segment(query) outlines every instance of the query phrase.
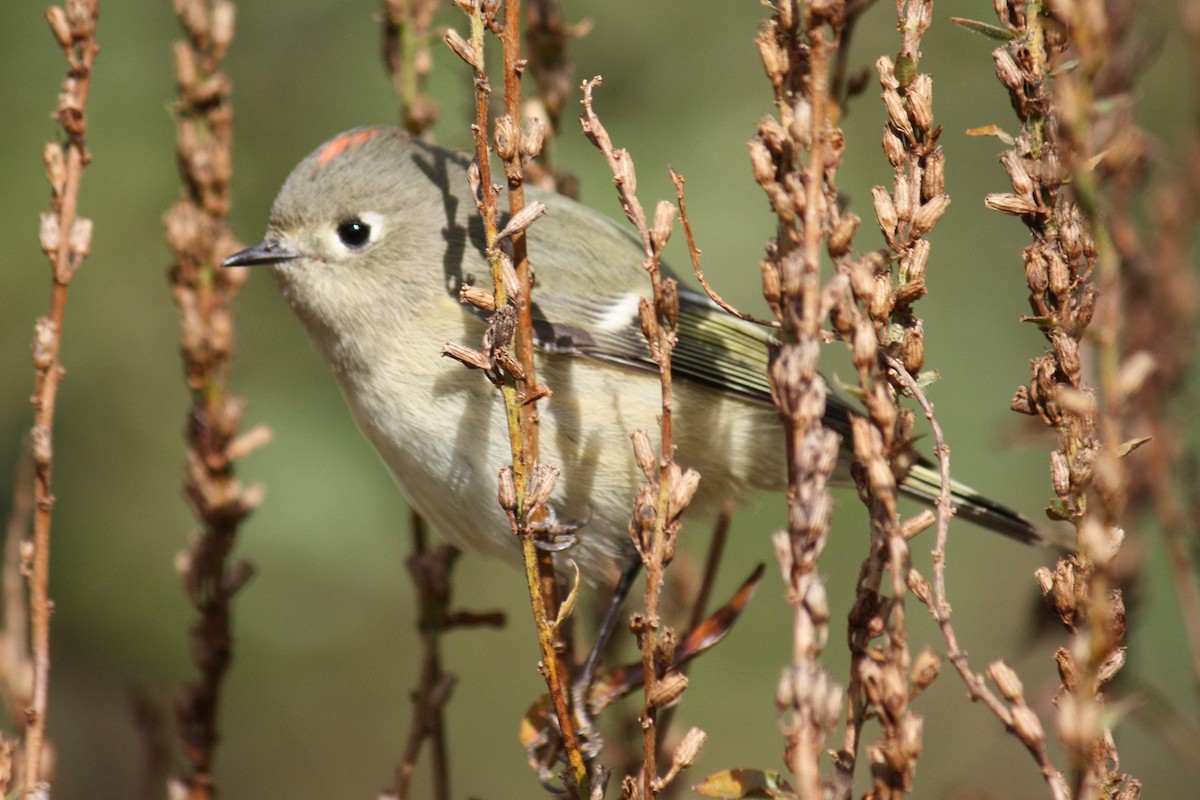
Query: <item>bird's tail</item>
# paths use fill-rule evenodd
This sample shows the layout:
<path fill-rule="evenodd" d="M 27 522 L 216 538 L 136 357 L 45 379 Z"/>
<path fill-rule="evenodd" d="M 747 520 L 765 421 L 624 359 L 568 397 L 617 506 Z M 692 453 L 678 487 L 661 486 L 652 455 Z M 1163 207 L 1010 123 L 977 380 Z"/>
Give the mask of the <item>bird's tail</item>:
<path fill-rule="evenodd" d="M 1019 513 L 978 493 L 974 489 L 953 480 L 950 485 L 952 502 L 958 517 L 968 520 L 980 526 L 1028 544 L 1041 542 L 1044 538 L 1031 521 Z M 932 504 L 938 499 L 942 486 L 939 473 L 933 465 L 923 461 L 913 466 L 900 488 L 902 492 L 921 501 Z"/>

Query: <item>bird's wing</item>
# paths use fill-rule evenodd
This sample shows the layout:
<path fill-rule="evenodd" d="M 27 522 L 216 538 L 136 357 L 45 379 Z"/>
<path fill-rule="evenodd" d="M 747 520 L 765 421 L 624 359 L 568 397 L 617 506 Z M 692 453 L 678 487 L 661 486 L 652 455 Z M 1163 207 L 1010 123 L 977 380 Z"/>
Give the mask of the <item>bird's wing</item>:
<path fill-rule="evenodd" d="M 760 326 L 738 319 L 713 304 L 707 297 L 687 290 L 680 290 L 676 345 L 672 355 L 672 377 L 756 403 L 771 404 L 767 365 L 775 339 Z M 657 371 L 639 324 L 638 302 L 641 295 L 631 292 L 609 297 L 580 298 L 534 289 L 534 324 L 536 345 L 544 351 L 573 354 L 629 368 L 647 371 Z M 825 423 L 845 438 L 849 433 L 850 405 L 832 392 L 828 395 Z"/>

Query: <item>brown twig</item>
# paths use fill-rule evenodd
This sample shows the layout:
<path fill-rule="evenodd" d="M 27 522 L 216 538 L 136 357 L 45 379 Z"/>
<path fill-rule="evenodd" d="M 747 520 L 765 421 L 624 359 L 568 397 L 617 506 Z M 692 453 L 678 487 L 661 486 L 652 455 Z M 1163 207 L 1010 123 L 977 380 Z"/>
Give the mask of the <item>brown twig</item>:
<path fill-rule="evenodd" d="M 457 680 L 455 676 L 444 671 L 441 665 L 440 644 L 442 635 L 456 628 L 485 626 L 500 627 L 506 623 L 502 612 L 451 612 L 452 588 L 451 573 L 460 551 L 446 545 L 429 549 L 423 519 L 414 512 L 412 516 L 413 550 L 407 565 L 415 587 L 420 610 L 418 625 L 423 651 L 420 683 L 412 696 L 414 707 L 408 740 L 396 775 L 394 799 L 407 800 L 420 749 L 426 741 L 430 742 L 434 797 L 438 800 L 450 798 L 448 757 L 444 729 L 443 709 Z"/>
<path fill-rule="evenodd" d="M 550 692 L 569 766 L 568 781 L 581 799 L 591 794 L 588 772 L 574 718 L 570 712 L 569 671 L 560 646 L 561 612 L 552 553 L 536 545 L 543 506 L 554 491 L 559 469 L 537 462 L 537 400 L 550 392 L 537 382 L 533 354 L 531 275 L 524 240 L 525 229 L 545 210 L 538 203 L 525 207 L 522 184 L 524 160 L 538 154 L 543 133 L 536 123 L 526 132 L 520 126 L 520 76 L 525 64 L 519 59 L 520 2 L 505 3 L 505 20 L 496 19 L 496 4 L 459 0 L 458 4 L 471 20 L 471 42 L 450 30 L 445 41 L 474 70 L 475 100 L 474 134 L 476 157 L 470 172 L 476 203 L 484 224 L 487 253 L 492 272 L 493 296 L 489 304 L 495 310 L 486 337 L 488 354 L 481 365 L 503 396 L 513 463 L 500 473 L 500 502 L 521 545 L 531 605 L 541 653 L 540 667 Z M 502 160 L 509 191 L 510 222 L 500 230 L 499 186 L 493 185 L 488 142 L 488 101 L 491 91 L 485 67 L 484 37 L 487 29 L 500 36 L 504 50 L 505 114 L 495 122 L 496 151 Z M 501 249 L 501 239 L 509 238 L 510 254 Z M 561 607 L 568 610 L 574 601 L 570 597 Z"/>
<path fill-rule="evenodd" d="M 92 158 L 86 146 L 87 106 L 95 59 L 100 50 L 95 38 L 99 11 L 96 0 L 79 0 L 64 7 L 52 6 L 46 14 L 50 27 L 69 64 L 54 116 L 62 128 L 64 141 L 47 143 L 43 158 L 52 190 L 52 212 L 41 215 L 40 243 L 52 266 L 52 284 L 49 313 L 36 323 L 33 357 L 35 369 L 34 420 L 31 436 L 34 477 L 33 552 L 28 575 L 33 673 L 30 701 L 24 713 L 24 791 L 49 793 L 49 776 L 43 774 L 50 656 L 50 627 L 51 605 L 49 595 L 50 541 L 54 500 L 52 489 L 54 421 L 57 392 L 64 370 L 59 359 L 69 283 L 91 248 L 92 221 L 76 214 L 82 173 Z"/>
<path fill-rule="evenodd" d="M 593 109 L 593 91 L 602 83 L 599 76 L 583 83 L 581 126 L 586 136 L 600 150 L 610 168 L 624 213 L 637 230 L 643 251 L 643 265 L 651 281 L 652 297 L 639 299 L 639 316 L 642 332 L 659 373 L 661 392 L 659 423 L 660 443 L 657 454 L 644 429 L 633 432 L 634 456 L 647 481 L 638 491 L 630 533 L 647 575 L 643 611 L 634 614 L 630 625 L 638 641 L 642 656 L 644 700 L 641 716 L 643 762 L 639 781 L 628 778 L 622 783 L 624 797 L 652 798 L 662 792 L 681 770 L 695 762 L 705 734 L 694 728 L 673 755 L 669 771 L 660 777 L 657 763 L 660 732 L 659 711 L 676 701 L 687 686 L 686 675 L 672 668 L 676 635 L 660 618 L 659 603 L 666 568 L 672 561 L 681 527 L 680 517 L 695 493 L 700 476 L 693 468 L 681 469 L 674 458 L 672 354 L 676 341 L 675 325 L 679 311 L 678 285 L 675 279 L 664 275 L 661 266 L 662 253 L 673 229 L 677 208 L 668 201 L 659 201 L 651 224 L 635 192 L 636 180 L 633 160 L 625 149 L 617 149 Z M 672 172 L 678 191 L 682 191 L 682 178 Z"/>
<path fill-rule="evenodd" d="M 696 245 L 690 221 L 686 211 L 683 188 L 684 179 L 672 169 L 670 174 L 675 185 L 680 217 L 686 240 L 694 275 L 710 299 L 726 312 L 739 319 L 766 327 L 779 329 L 780 325 L 779 320 L 765 320 L 740 311 L 726 302 L 708 282 L 702 268 L 700 258 L 701 252 Z"/>
<path fill-rule="evenodd" d="M 1044 730 L 1036 714 L 1025 701 L 1019 678 L 1004 662 L 998 661 L 989 666 L 988 673 L 1013 707 L 1006 706 L 986 685 L 982 677 L 973 671 L 960 645 L 951 620 L 951 609 L 947 596 L 945 577 L 946 548 L 950 520 L 953 514 L 949 452 L 942 429 L 924 390 L 898 359 L 887 357 L 887 363 L 893 376 L 918 403 L 930 424 L 935 443 L 934 453 L 939 465 L 941 488 L 936 504 L 936 538 L 933 556 L 934 581 L 931 594 L 929 582 L 912 568 L 906 581 L 916 597 L 926 606 L 937 623 L 946 645 L 948 659 L 962 678 L 971 700 L 983 703 L 1022 743 L 1034 758 L 1055 800 L 1066 800 L 1071 796 L 1062 774 L 1052 763 L 1046 750 Z"/>
<path fill-rule="evenodd" d="M 785 755 L 800 797 L 821 797 L 820 759 L 843 707 L 843 689 L 832 681 L 820 660 L 828 635 L 829 609 L 817 562 L 828 534 L 832 501 L 826 485 L 838 458 L 838 436 L 823 426 L 826 386 L 817 371 L 824 318 L 845 291 L 845 278 L 838 275 L 823 289 L 820 274 L 821 246 L 837 206 L 833 175 L 840 162 L 843 140 L 831 108 L 830 59 L 838 45 L 843 2 L 814 6 L 790 0 L 774 4 L 774 17 L 761 25 L 756 44 L 774 94 L 778 117 L 765 117 L 749 147 L 753 172 L 777 216 L 776 233 L 761 264 L 765 298 L 780 323 L 781 343 L 772 355 L 768 373 L 773 398 L 785 428 L 788 487 L 788 527 L 774 535 L 775 548 L 793 611 L 792 658 L 777 687 L 777 708 L 785 738 Z M 834 789 L 835 796 L 849 791 L 849 781 Z"/>
<path fill-rule="evenodd" d="M 996 71 L 1021 122 L 1021 132 L 1002 159 L 1014 192 L 987 196 L 988 207 L 1020 217 L 1032 234 L 1023 264 L 1033 316 L 1052 349 L 1032 361 L 1032 381 L 1013 398 L 1013 410 L 1039 417 L 1058 434 L 1059 448 L 1051 453 L 1051 478 L 1055 496 L 1047 513 L 1074 524 L 1078 552 L 1060 560 L 1054 570 L 1038 569 L 1037 578 L 1044 594 L 1075 642 L 1055 653 L 1064 691 L 1058 697 L 1058 730 L 1075 769 L 1075 796 L 1091 798 L 1109 792 L 1138 792 L 1138 781 L 1117 771 L 1119 760 L 1105 708 L 1104 686 L 1124 665 L 1125 609 L 1114 563 L 1122 542 L 1128 482 L 1123 463 L 1125 408 L 1129 398 L 1123 386 L 1136 359 L 1122 358 L 1121 341 L 1126 310 L 1107 194 L 1101 186 L 1107 177 L 1136 169 L 1141 149 L 1128 102 L 1109 102 L 1124 96 L 1129 76 L 1122 74 L 1118 53 L 1131 16 L 1122 2 L 1088 3 L 1065 0 L 1046 8 L 1014 2 L 997 3 L 996 10 L 1013 39 L 993 52 Z M 1095 374 L 1084 367 L 1088 348 L 1094 356 Z"/>
<path fill-rule="evenodd" d="M 215 791 L 212 770 L 219 737 L 218 720 L 222 682 L 232 657 L 232 600 L 254 571 L 248 563 L 229 560 L 241 522 L 260 504 L 264 491 L 260 484 L 243 487 L 234 475 L 234 463 L 270 441 L 270 430 L 261 425 L 239 435 L 243 402 L 229 393 L 233 340 L 232 302 L 246 277 L 246 270 L 217 268 L 222 259 L 239 247 L 225 224 L 231 201 L 232 112 L 229 81 L 220 65 L 233 39 L 235 7 L 225 0 L 178 0 L 175 7 L 187 39 L 175 42 L 177 153 L 185 188 L 184 195 L 165 215 L 166 236 L 176 262 L 170 273 L 173 294 L 181 316 L 182 353 L 186 382 L 193 398 L 187 428 L 188 453 L 184 474 L 184 492 L 201 527 L 177 560 L 187 596 L 200 617 L 191 631 L 193 656 L 200 673 L 200 680 L 186 687 L 177 708 L 180 737 L 191 769 L 183 779 L 189 799 L 211 798 Z"/>

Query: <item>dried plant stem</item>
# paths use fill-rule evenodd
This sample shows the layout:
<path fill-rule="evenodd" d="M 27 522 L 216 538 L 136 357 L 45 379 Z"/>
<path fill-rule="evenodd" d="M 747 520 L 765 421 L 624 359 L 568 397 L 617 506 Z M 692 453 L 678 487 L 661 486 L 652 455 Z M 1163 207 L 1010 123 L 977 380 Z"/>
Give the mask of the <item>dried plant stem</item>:
<path fill-rule="evenodd" d="M 1140 144 L 1130 119 L 1115 119 L 1101 126 L 1103 116 L 1127 112 L 1129 103 L 1103 103 L 1108 92 L 1120 97 L 1129 78 L 1108 62 L 1125 31 L 1120 4 L 1062 1 L 1050 7 L 1000 2 L 995 8 L 1014 39 L 994 52 L 997 75 L 1006 87 L 1023 127 L 1012 148 L 1001 157 L 1015 191 L 987 197 L 992 209 L 1020 216 L 1034 236 L 1025 253 L 1025 275 L 1035 320 L 1053 348 L 1051 352 L 1033 360 L 1032 381 L 1019 389 L 1012 408 L 1041 418 L 1059 436 L 1059 448 L 1051 454 L 1051 478 L 1056 496 L 1047 511 L 1075 525 L 1077 553 L 1059 560 L 1054 571 L 1043 568 L 1036 573 L 1043 592 L 1071 634 L 1072 643 L 1055 654 L 1064 691 L 1058 699 L 1058 731 L 1074 766 L 1074 795 L 1084 799 L 1119 790 L 1123 796 L 1137 796 L 1141 784 L 1116 770 L 1120 761 L 1105 710 L 1104 686 L 1124 665 L 1125 612 L 1114 563 L 1122 541 L 1128 481 L 1122 461 L 1127 394 L 1121 386 L 1137 359 L 1122 360 L 1123 286 L 1100 175 L 1127 173 L 1139 160 Z M 1086 375 L 1081 349 L 1094 346 L 1096 375 Z"/>
<path fill-rule="evenodd" d="M 572 174 L 555 170 L 552 158 L 552 147 L 560 132 L 563 111 L 574 88 L 572 64 L 567 54 L 567 44 L 572 39 L 585 36 L 591 27 L 589 22 L 567 25 L 559 0 L 532 0 L 528 3 L 526 38 L 528 49 L 528 67 L 538 89 L 534 107 L 526 110 L 526 115 L 546 121 L 545 140 L 538 157 L 527 164 L 526 180 L 544 189 L 551 189 L 571 197 L 578 195 L 577 179 Z"/>
<path fill-rule="evenodd" d="M 536 544 L 544 507 L 557 481 L 557 468 L 537 462 L 537 400 L 549 392 L 537 382 L 534 370 L 531 281 L 524 239 L 525 228 L 545 210 L 536 204 L 526 208 L 522 189 L 524 159 L 538 154 L 543 137 L 537 126 L 525 133 L 520 126 L 520 76 L 523 65 L 519 57 L 520 2 L 505 3 L 504 24 L 495 18 L 496 5 L 462 0 L 457 4 L 470 16 L 471 36 L 469 44 L 453 31 L 446 40 L 475 72 L 475 161 L 471 171 L 479 210 L 483 219 L 488 257 L 492 270 L 495 312 L 488 332 L 489 356 L 496 367 L 487 372 L 503 396 L 513 464 L 500 471 L 500 497 L 514 533 L 520 540 L 532 610 L 542 658 L 539 667 L 549 688 L 569 766 L 569 781 L 580 798 L 590 796 L 589 777 L 574 719 L 570 711 L 569 671 L 560 646 L 560 617 L 557 582 L 551 553 Z M 504 55 L 503 71 L 506 90 L 506 114 L 495 122 L 496 151 L 502 160 L 509 190 L 510 223 L 501 232 L 498 187 L 492 184 L 488 140 L 488 102 L 490 87 L 485 67 L 484 36 L 489 29 L 501 37 Z M 501 251 L 501 238 L 508 237 L 512 254 Z M 573 596 L 562 607 L 569 610 Z M 516 360 L 508 353 L 515 348 Z"/>
<path fill-rule="evenodd" d="M 96 0 L 82 0 L 63 7 L 53 6 L 46 13 L 51 30 L 70 64 L 54 115 L 63 129 L 64 141 L 47 143 L 43 156 L 52 192 L 52 212 L 42 215 L 40 237 L 42 248 L 52 263 L 52 284 L 49 314 L 37 321 L 33 351 L 35 371 L 34 424 L 30 435 L 34 474 L 33 552 L 28 571 L 30 626 L 33 673 L 29 704 L 24 713 L 24 792 L 49 792 L 50 776 L 43 774 L 50 657 L 50 606 L 49 593 L 50 543 L 54 498 L 52 490 L 54 420 L 57 392 L 64 370 L 59 359 L 69 283 L 91 248 L 91 221 L 76 214 L 83 169 L 92 159 L 86 145 L 88 101 L 94 62 L 100 50 L 95 38 L 99 9 Z"/>
<path fill-rule="evenodd" d="M 938 463 L 942 489 L 936 502 L 936 542 L 932 552 L 934 577 L 931 594 L 928 581 L 914 570 L 910 570 L 907 581 L 914 594 L 929 610 L 939 627 L 947 648 L 947 658 L 962 678 L 972 701 L 983 703 L 1025 746 L 1035 760 L 1055 800 L 1068 800 L 1070 793 L 1062 774 L 1052 763 L 1046 750 L 1044 732 L 1038 718 L 1025 702 L 1016 674 L 1002 662 L 995 662 L 988 672 L 1008 679 L 999 686 L 1014 705 L 1011 709 L 987 687 L 982 676 L 973 671 L 959 643 L 951 618 L 951 609 L 947 596 L 945 576 L 946 546 L 952 513 L 950 458 L 943 431 L 926 394 L 918 382 L 896 358 L 888 357 L 887 362 L 892 373 L 909 395 L 917 401 L 930 424 L 935 443 L 934 453 Z"/>
<path fill-rule="evenodd" d="M 191 800 L 200 800 L 214 796 L 213 765 L 219 737 L 218 720 L 222 682 L 232 657 L 232 599 L 253 574 L 251 566 L 230 557 L 242 521 L 260 504 L 264 491 L 260 484 L 243 487 L 234 475 L 234 463 L 268 442 L 272 433 L 263 425 L 239 434 L 243 403 L 228 391 L 234 346 L 231 304 L 246 277 L 246 270 L 217 268 L 221 260 L 238 247 L 225 222 L 231 202 L 233 112 L 230 101 L 231 83 L 221 70 L 221 62 L 233 39 L 235 9 L 227 0 L 177 0 L 176 10 L 187 39 L 175 42 L 177 148 L 185 195 L 164 215 L 167 239 L 176 261 L 171 271 L 172 291 L 181 316 L 182 355 L 192 402 L 187 428 L 188 451 L 184 475 L 184 492 L 201 527 L 177 561 L 187 595 L 200 617 L 191 631 L 193 656 L 200 673 L 199 680 L 185 688 L 177 708 L 180 735 L 190 767 L 183 790 Z"/>
<path fill-rule="evenodd" d="M 451 548 L 441 548 L 431 554 L 427 544 L 424 520 L 414 511 L 411 520 L 413 551 L 408 564 L 418 596 L 421 613 L 418 627 L 421 632 L 423 655 L 420 683 L 414 695 L 414 713 L 408 741 L 396 778 L 395 797 L 399 800 L 406 800 L 422 743 L 429 739 L 431 751 L 431 768 L 435 800 L 447 800 L 450 796 L 448 763 L 444 733 L 443 708 L 455 683 L 454 676 L 441 670 L 440 635 L 448 610 L 450 586 L 450 570 L 456 552 Z"/>
<path fill-rule="evenodd" d="M 429 46 L 433 17 L 439 6 L 439 0 L 384 0 L 381 17 L 383 33 L 383 59 L 392 80 L 393 90 L 401 103 L 401 117 L 404 128 L 415 136 L 425 136 L 438 117 L 438 106 L 426 94 L 426 81 L 433 64 Z"/>
<path fill-rule="evenodd" d="M 681 770 L 693 763 L 703 742 L 704 733 L 694 728 L 674 754 L 667 775 L 658 775 L 659 711 L 677 700 L 687 685 L 685 675 L 672 669 L 677 634 L 663 623 L 658 609 L 666 570 L 673 558 L 681 525 L 680 517 L 696 490 L 700 476 L 694 469 L 681 470 L 674 458 L 672 355 L 676 340 L 675 324 L 679 313 L 678 282 L 661 271 L 662 252 L 672 232 L 677 209 L 670 201 L 659 201 L 651 224 L 635 192 L 636 174 L 632 158 L 625 149 L 617 149 L 593 109 L 593 91 L 602 83 L 599 76 L 584 82 L 581 123 L 586 136 L 602 153 L 610 168 L 624 213 L 637 230 L 643 250 L 643 265 L 651 281 L 652 297 L 639 300 L 639 317 L 643 334 L 660 376 L 660 442 L 657 454 L 645 430 L 633 432 L 634 456 L 647 481 L 637 495 L 631 528 L 632 541 L 647 574 L 643 609 L 630 620 L 642 654 L 643 706 L 640 718 L 643 762 L 639 782 L 627 777 L 622 786 L 624 797 L 653 798 L 663 791 Z M 683 178 L 671 172 L 678 193 L 682 193 Z"/>
<path fill-rule="evenodd" d="M 393 797 L 397 800 L 408 798 L 420 751 L 425 742 L 429 741 L 431 753 L 430 764 L 433 781 L 433 798 L 447 800 L 451 797 L 447 747 L 444 730 L 443 710 L 456 683 L 456 676 L 444 671 L 441 665 L 440 644 L 443 634 L 458 628 L 484 626 L 501 627 L 506 623 L 502 612 L 451 612 L 452 589 L 451 572 L 459 554 L 455 548 L 446 545 L 429 548 L 423 519 L 414 512 L 412 516 L 413 550 L 407 565 L 416 590 L 420 609 L 419 629 L 422 641 L 422 665 L 419 686 L 412 696 L 414 707 L 408 740 L 397 772 Z"/>
<path fill-rule="evenodd" d="M 825 410 L 825 384 L 817 371 L 824 318 L 846 289 L 844 276 L 836 276 L 823 290 L 820 277 L 821 244 L 833 226 L 831 215 L 836 209 L 836 189 L 832 182 L 844 144 L 833 113 L 830 82 L 831 57 L 839 44 L 845 8 L 841 1 L 815 6 L 791 1 L 774 3 L 775 16 L 761 26 L 757 42 L 766 74 L 774 89 L 779 118 L 764 117 L 750 146 L 755 179 L 766 193 L 779 222 L 761 266 L 765 296 L 780 323 L 782 341 L 771 360 L 769 375 L 772 394 L 785 428 L 788 486 L 788 528 L 775 534 L 775 548 L 793 610 L 792 661 L 782 674 L 777 693 L 777 709 L 785 735 L 787 762 L 795 778 L 799 797 L 819 797 L 823 791 L 819 759 L 842 711 L 844 690 L 833 682 L 819 660 L 828 638 L 829 608 L 816 562 L 827 538 L 832 504 L 826 485 L 838 458 L 838 436 L 821 425 Z M 836 796 L 849 791 L 852 776 L 840 766 Z"/>

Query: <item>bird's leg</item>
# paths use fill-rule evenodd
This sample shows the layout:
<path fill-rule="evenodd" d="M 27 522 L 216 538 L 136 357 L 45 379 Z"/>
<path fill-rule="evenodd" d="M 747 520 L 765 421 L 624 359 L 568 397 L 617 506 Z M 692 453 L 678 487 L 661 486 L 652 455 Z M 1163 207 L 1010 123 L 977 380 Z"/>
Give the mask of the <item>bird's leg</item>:
<path fill-rule="evenodd" d="M 621 609 L 642 566 L 640 558 L 634 557 L 623 571 L 615 587 L 608 607 L 597 630 L 595 638 L 579 673 L 573 682 L 571 692 L 577 729 L 585 742 L 586 755 L 593 758 L 603 746 L 603 741 L 593 720 L 588 700 L 602 654 L 607 645 L 620 618 Z"/>
<path fill-rule="evenodd" d="M 590 522 L 591 518 L 590 509 L 587 517 L 582 520 L 569 520 L 565 522 L 558 522 L 557 513 L 553 504 L 548 503 L 542 507 L 545 513 L 543 518 L 530 524 L 535 535 L 534 543 L 537 548 L 544 551 L 556 553 L 566 550 L 575 545 L 578 540 L 576 532 Z"/>

